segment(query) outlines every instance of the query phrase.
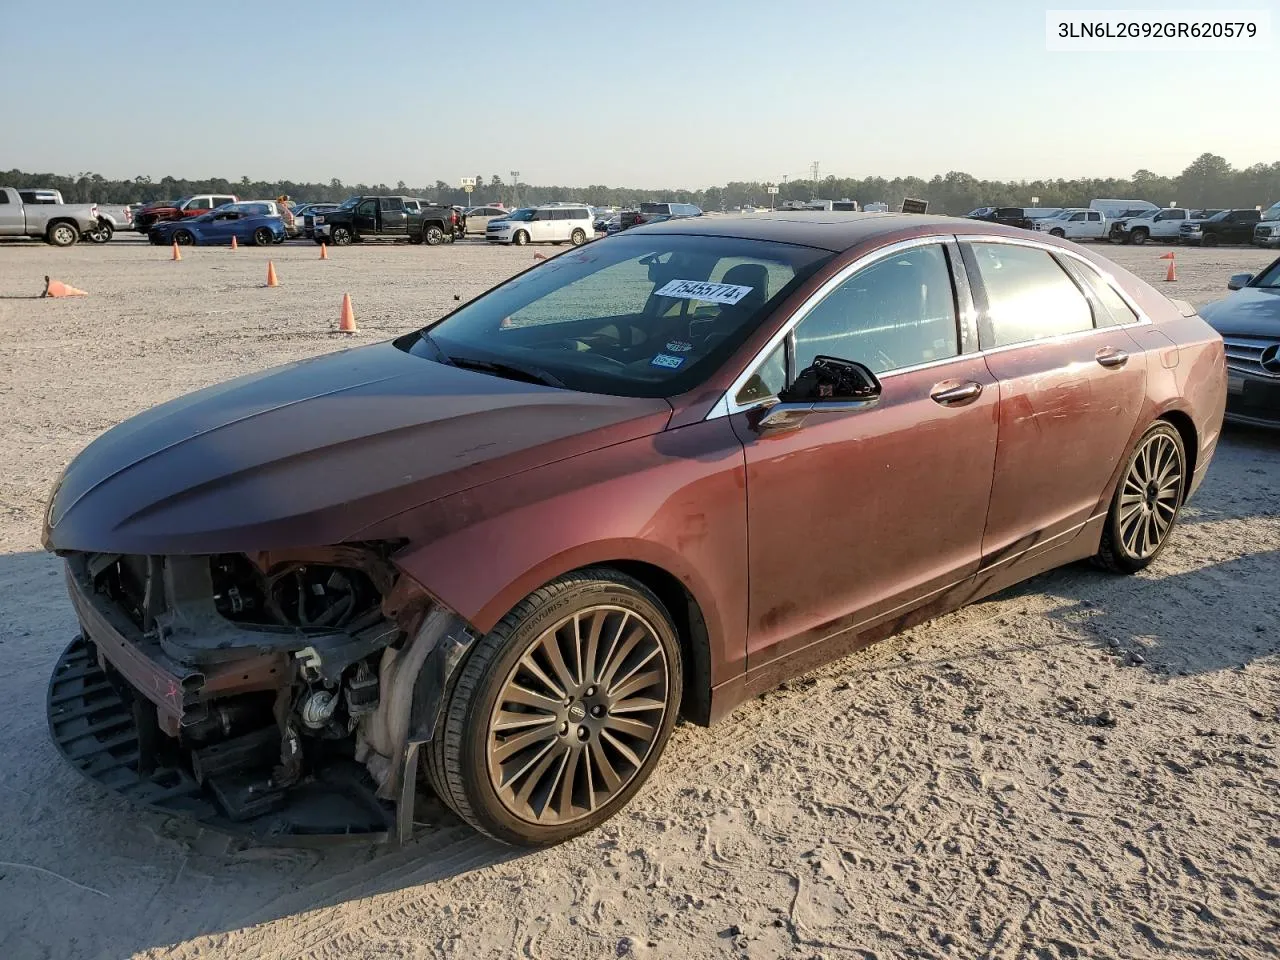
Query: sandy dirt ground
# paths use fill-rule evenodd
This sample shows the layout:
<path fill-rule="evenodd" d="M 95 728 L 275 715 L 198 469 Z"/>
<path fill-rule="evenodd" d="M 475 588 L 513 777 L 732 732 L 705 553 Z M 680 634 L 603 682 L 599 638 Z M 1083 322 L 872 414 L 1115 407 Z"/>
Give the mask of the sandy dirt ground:
<path fill-rule="evenodd" d="M 233 375 L 349 345 L 334 335 L 342 292 L 352 294 L 365 343 L 408 330 L 532 262 L 531 252 L 469 243 L 440 248 L 376 245 L 342 249 L 320 263 L 315 246 L 188 250 L 183 261 L 129 238 L 62 251 L 32 242 L 0 248 L 0 958 L 555 958 L 654 957 L 1011 958 L 1276 957 L 1280 932 L 1280 436 L 1231 429 L 1169 550 L 1143 575 L 1122 579 L 1079 566 L 1056 571 L 825 668 L 742 707 L 716 728 L 679 727 L 654 778 L 631 806 L 602 829 L 553 850 L 527 854 L 485 842 L 444 814 L 408 850 L 303 852 L 240 845 L 129 806 L 75 775 L 47 737 L 43 706 L 48 672 L 76 628 L 56 560 L 39 552 L 39 524 L 46 493 L 61 468 L 97 433 L 156 402 Z M 1223 294 L 1227 274 L 1260 268 L 1271 255 L 1254 249 L 1179 250 L 1177 296 L 1201 305 Z M 1164 276 L 1158 246 L 1108 251 L 1148 280 Z M 45 273 L 91 292 L 84 300 L 35 300 Z M 283 285 L 263 288 L 269 254 Z"/>

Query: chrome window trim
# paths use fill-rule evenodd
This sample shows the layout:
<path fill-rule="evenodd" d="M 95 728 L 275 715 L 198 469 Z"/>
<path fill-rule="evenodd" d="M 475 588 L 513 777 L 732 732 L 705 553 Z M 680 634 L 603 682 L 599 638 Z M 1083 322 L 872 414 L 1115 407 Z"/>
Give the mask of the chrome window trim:
<path fill-rule="evenodd" d="M 1123 330 L 1151 324 L 1151 320 L 1108 271 L 1104 271 L 1086 257 L 1073 251 L 1031 239 L 981 234 L 940 234 L 900 241 L 870 252 L 849 264 L 834 275 L 809 297 L 755 355 L 703 419 L 710 420 L 726 417 L 776 402 L 776 398 L 766 398 L 739 405 L 735 398 L 747 381 L 804 318 L 836 288 L 855 273 L 881 259 L 919 246 L 942 244 L 953 257 L 957 243 L 1004 243 L 1029 247 L 1049 253 L 1067 256 L 1091 270 L 1115 291 L 1139 319 L 1133 323 L 1075 331 L 1050 338 L 1024 341 L 1018 343 L 961 353 L 955 356 L 900 368 L 877 375 L 881 381 L 897 376 L 1036 344 L 1058 343 L 1108 330 Z M 970 293 L 968 303 L 957 303 L 957 318 L 962 338 L 967 318 L 962 311 L 977 311 Z M 967 280 L 967 271 L 961 263 L 960 268 Z"/>
<path fill-rule="evenodd" d="M 704 419 L 709 420 L 738 413 L 774 402 L 777 398 L 766 398 L 746 404 L 738 404 L 734 399 L 756 370 L 778 347 L 801 321 L 836 288 L 860 270 L 880 260 L 917 247 L 936 244 L 945 246 L 953 238 L 948 233 L 900 241 L 874 250 L 847 265 L 829 279 L 805 301 L 755 355 Z M 975 354 L 962 354 L 958 356 L 889 372 L 879 377 L 881 379 L 922 367 L 971 357 Z"/>

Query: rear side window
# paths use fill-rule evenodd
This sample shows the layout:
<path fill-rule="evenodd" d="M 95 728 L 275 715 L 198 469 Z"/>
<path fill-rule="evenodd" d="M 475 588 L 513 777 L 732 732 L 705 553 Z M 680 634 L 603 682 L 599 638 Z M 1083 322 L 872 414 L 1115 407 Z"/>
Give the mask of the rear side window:
<path fill-rule="evenodd" d="M 949 269 L 943 248 L 937 244 L 908 249 L 879 261 L 856 273 L 831 292 L 798 323 L 794 331 L 796 372 L 810 366 L 818 355 L 826 355 L 863 363 L 877 374 L 959 355 L 955 309 Z"/>
<path fill-rule="evenodd" d="M 1039 249 L 1011 244 L 974 243 L 972 249 L 978 272 L 988 300 L 988 315 L 980 324 L 980 336 L 983 348 L 989 348 L 1045 339 L 1094 328 L 1092 311 L 1082 292 L 1049 253 Z"/>
<path fill-rule="evenodd" d="M 404 203 L 400 198 L 392 197 L 385 197 L 380 199 L 380 203 L 382 211 L 394 212 L 404 210 Z"/>
<path fill-rule="evenodd" d="M 1138 316 L 1114 288 L 1107 281 L 1091 268 L 1074 260 L 1066 260 L 1067 268 L 1088 288 L 1094 302 L 1095 325 L 1099 327 L 1127 325 L 1138 322 Z"/>
<path fill-rule="evenodd" d="M 0 191 L 0 204 L 8 204 L 10 201 L 7 193 L 3 191 Z"/>

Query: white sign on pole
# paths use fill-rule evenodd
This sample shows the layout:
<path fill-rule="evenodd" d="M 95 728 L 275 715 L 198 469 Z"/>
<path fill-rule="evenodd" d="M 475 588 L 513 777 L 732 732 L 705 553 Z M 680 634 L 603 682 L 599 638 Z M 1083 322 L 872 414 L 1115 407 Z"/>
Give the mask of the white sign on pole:
<path fill-rule="evenodd" d="M 775 185 L 769 185 L 767 188 L 767 193 L 771 195 L 777 195 L 779 192 L 779 188 Z"/>
<path fill-rule="evenodd" d="M 476 185 L 476 178 L 462 177 L 464 178 L 460 178 L 460 185 L 468 195 L 472 193 Z"/>

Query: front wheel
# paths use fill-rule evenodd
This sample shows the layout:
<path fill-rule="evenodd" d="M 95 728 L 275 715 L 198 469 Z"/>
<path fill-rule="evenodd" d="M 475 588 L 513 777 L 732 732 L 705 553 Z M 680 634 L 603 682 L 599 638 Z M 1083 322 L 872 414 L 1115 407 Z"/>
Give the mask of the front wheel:
<path fill-rule="evenodd" d="M 1205 234 L 1202 238 L 1201 242 L 1202 246 L 1209 247 L 1217 246 L 1219 242 L 1218 237 L 1213 234 Z"/>
<path fill-rule="evenodd" d="M 580 246 L 586 242 L 587 236 L 584 230 L 578 228 L 573 231 L 570 239 L 573 246 Z"/>
<path fill-rule="evenodd" d="M 444 240 L 444 234 L 442 229 L 437 225 L 430 225 L 423 230 L 423 240 L 427 245 L 432 246 L 440 245 Z"/>
<path fill-rule="evenodd" d="M 1186 454 L 1181 435 L 1166 421 L 1157 421 L 1142 436 L 1127 461 L 1109 511 L 1095 563 L 1104 568 L 1118 573 L 1132 574 L 1148 566 L 1165 547 L 1177 518 L 1189 480 L 1186 470 Z"/>
<path fill-rule="evenodd" d="M 179 245 L 194 245 L 195 241 L 195 235 L 188 230 L 183 229 L 175 232 L 173 239 Z"/>
<path fill-rule="evenodd" d="M 349 228 L 342 226 L 335 226 L 331 232 L 331 241 L 334 245 L 343 246 L 353 243 L 353 234 Z"/>
<path fill-rule="evenodd" d="M 1060 228 L 1055 228 L 1050 231 L 1050 235 L 1056 237 L 1061 238 L 1065 238 L 1065 231 Z"/>
<path fill-rule="evenodd" d="M 268 227 L 259 227 L 254 232 L 252 238 L 253 244 L 259 246 L 268 246 L 272 244 L 275 238 L 273 232 Z"/>
<path fill-rule="evenodd" d="M 447 701 L 442 724 L 427 751 L 427 774 L 435 793 L 477 829 L 504 842 L 529 846 L 551 845 L 588 831 L 619 811 L 650 775 L 668 739 L 679 711 L 683 667 L 674 624 L 660 601 L 641 582 L 608 568 L 589 568 L 559 578 L 529 595 L 473 648 Z"/>
<path fill-rule="evenodd" d="M 1131 232 L 1131 240 L 1133 244 L 1140 245 L 1145 244 L 1148 239 L 1149 235 L 1147 230 L 1143 228 L 1137 228 Z"/>
<path fill-rule="evenodd" d="M 80 235 L 78 229 L 70 223 L 60 222 L 50 226 L 46 233 L 46 239 L 49 244 L 59 247 L 66 247 L 72 245 L 78 240 Z"/>
<path fill-rule="evenodd" d="M 529 240 L 529 236 L 526 231 L 521 230 L 516 232 L 513 238 L 513 244 L 521 246 L 528 244 Z"/>

